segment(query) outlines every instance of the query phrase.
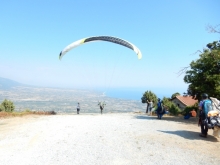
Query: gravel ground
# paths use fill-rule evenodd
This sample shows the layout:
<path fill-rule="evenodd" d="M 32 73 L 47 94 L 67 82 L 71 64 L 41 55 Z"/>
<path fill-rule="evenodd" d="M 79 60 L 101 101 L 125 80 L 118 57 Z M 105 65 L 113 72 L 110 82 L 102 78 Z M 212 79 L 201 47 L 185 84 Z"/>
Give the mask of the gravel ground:
<path fill-rule="evenodd" d="M 136 113 L 115 113 L 113 114 L 82 114 L 78 115 L 74 114 L 47 116 L 35 116 L 17 117 L 4 119 L 0 119 L 0 165 L 55 165 L 105 165 L 148 165 L 152 164 L 156 165 L 163 164 L 176 165 L 180 164 L 193 165 L 199 165 L 206 164 L 219 165 L 220 159 L 220 144 L 220 140 L 212 136 L 212 130 L 209 130 L 209 134 L 207 138 L 198 137 L 200 129 L 197 125 L 195 119 L 185 120 L 178 117 L 165 117 L 159 120 L 155 117 L 144 114 Z"/>

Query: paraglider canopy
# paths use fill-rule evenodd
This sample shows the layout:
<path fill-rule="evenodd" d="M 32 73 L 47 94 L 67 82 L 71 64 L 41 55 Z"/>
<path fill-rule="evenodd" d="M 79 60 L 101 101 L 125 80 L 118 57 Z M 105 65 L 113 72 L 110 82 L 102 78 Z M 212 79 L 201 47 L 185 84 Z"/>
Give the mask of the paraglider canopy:
<path fill-rule="evenodd" d="M 67 52 L 76 47 L 85 43 L 91 42 L 94 41 L 105 41 L 115 43 L 126 47 L 132 49 L 137 55 L 139 60 L 140 58 L 141 60 L 142 56 L 141 51 L 134 45 L 131 43 L 122 39 L 110 36 L 93 36 L 95 37 L 90 37 L 81 39 L 72 43 L 67 46 L 61 51 L 59 55 L 59 59 L 61 60 L 61 59 Z"/>

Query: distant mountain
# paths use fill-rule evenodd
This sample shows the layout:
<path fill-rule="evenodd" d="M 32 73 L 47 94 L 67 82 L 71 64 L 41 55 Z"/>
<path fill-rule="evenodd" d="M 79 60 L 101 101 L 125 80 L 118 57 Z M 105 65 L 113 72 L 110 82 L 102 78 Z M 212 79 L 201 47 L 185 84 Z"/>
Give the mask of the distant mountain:
<path fill-rule="evenodd" d="M 4 89 L 2 90 L 13 88 L 11 87 L 22 86 L 26 86 L 24 84 L 17 82 L 13 80 L 8 79 L 0 77 L 0 89 Z"/>

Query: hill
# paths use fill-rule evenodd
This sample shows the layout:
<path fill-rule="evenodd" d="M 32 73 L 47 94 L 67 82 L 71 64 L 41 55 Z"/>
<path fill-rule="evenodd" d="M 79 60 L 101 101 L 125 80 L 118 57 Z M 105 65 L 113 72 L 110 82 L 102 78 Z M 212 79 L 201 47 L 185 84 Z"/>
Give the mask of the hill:
<path fill-rule="evenodd" d="M 24 84 L 17 82 L 13 80 L 8 79 L 0 77 L 0 88 L 1 90 L 5 90 L 9 89 L 13 87 L 22 86 L 26 86 Z"/>

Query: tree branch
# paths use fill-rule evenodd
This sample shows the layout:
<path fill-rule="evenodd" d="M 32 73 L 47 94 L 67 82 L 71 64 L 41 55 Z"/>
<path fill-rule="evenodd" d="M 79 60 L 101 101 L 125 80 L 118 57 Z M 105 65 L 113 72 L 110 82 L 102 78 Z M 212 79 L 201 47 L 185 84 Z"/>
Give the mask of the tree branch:
<path fill-rule="evenodd" d="M 203 52 L 199 50 L 198 50 L 192 54 L 190 55 L 196 55 L 194 54 L 201 53 L 202 55 Z"/>
<path fill-rule="evenodd" d="M 219 24 L 215 26 L 207 25 L 206 30 L 210 33 L 220 33 L 220 29 L 216 29 L 220 26 L 220 24 Z"/>
<path fill-rule="evenodd" d="M 178 78 L 180 76 L 187 71 L 187 70 L 190 66 L 186 67 L 183 67 L 179 72 L 175 73 L 178 74 Z"/>

